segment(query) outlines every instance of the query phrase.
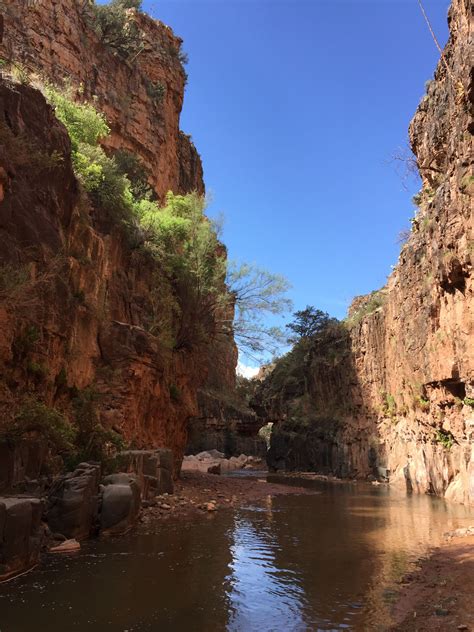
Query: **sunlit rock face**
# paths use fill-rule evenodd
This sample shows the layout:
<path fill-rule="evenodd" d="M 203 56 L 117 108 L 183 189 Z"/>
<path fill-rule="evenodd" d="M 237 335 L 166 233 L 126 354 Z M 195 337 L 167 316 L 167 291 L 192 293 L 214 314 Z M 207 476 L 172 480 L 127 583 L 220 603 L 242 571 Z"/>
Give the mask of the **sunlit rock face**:
<path fill-rule="evenodd" d="M 0 146 L 0 264 L 23 268 L 28 274 L 29 295 L 0 303 L 0 425 L 28 393 L 69 414 L 73 395 L 90 388 L 95 392 L 100 424 L 117 432 L 134 448 L 170 447 L 174 453 L 174 475 L 178 473 L 185 446 L 188 418 L 198 416 L 197 391 L 206 382 L 209 366 L 225 366 L 218 379 L 231 389 L 235 378 L 236 351 L 232 340 L 206 354 L 190 349 L 174 350 L 164 346 L 147 327 L 158 270 L 135 254 L 118 230 L 104 229 L 100 209 L 94 209 L 79 189 L 72 170 L 69 137 L 40 93 L 29 85 L 3 81 L 0 87 L 0 123 L 3 137 Z M 142 46 L 137 57 L 125 60 L 101 40 L 92 26 L 85 2 L 49 0 L 38 2 L 6 2 L 2 4 L 4 29 L 0 55 L 45 82 L 69 83 L 73 94 L 94 102 L 105 113 L 112 132 L 104 141 L 106 150 L 125 149 L 142 160 L 158 199 L 163 200 L 166 193 L 204 192 L 201 160 L 190 138 L 178 130 L 186 77 L 179 55 L 181 40 L 165 25 L 133 9 L 130 14 L 142 34 Z M 30 349 L 20 349 L 18 342 L 27 336 Z M 41 367 L 35 376 L 28 367 Z M 59 161 L 44 157 L 60 156 Z"/>
<path fill-rule="evenodd" d="M 170 190 L 175 192 L 204 191 L 202 165 L 191 138 L 179 131 L 179 119 L 183 101 L 186 76 L 179 58 L 181 41 L 169 27 L 143 13 L 130 10 L 132 18 L 143 36 L 139 53 L 124 60 L 112 46 L 105 46 L 98 36 L 87 3 L 74 0 L 46 0 L 39 2 L 21 2 L 6 0 L 4 12 L 4 35 L 1 49 L 2 57 L 21 63 L 28 69 L 53 82 L 69 81 L 74 89 L 80 89 L 85 99 L 96 99 L 99 107 L 106 115 L 112 132 L 105 144 L 110 148 L 126 149 L 140 157 L 150 174 L 154 187 L 161 198 Z"/>
<path fill-rule="evenodd" d="M 281 423 L 276 428 L 270 457 L 274 466 L 331 470 L 344 475 L 381 476 L 417 492 L 432 493 L 465 503 L 474 503 L 474 346 L 473 337 L 474 311 L 472 282 L 474 185 L 473 175 L 474 91 L 469 23 L 472 18 L 467 0 L 454 0 L 449 12 L 450 38 L 434 76 L 409 128 L 410 139 L 423 185 L 413 229 L 399 256 L 399 260 L 385 287 L 373 297 L 357 297 L 349 312 L 349 338 L 345 351 L 326 356 L 327 362 L 317 362 L 314 356 L 305 361 L 305 383 L 317 418 L 329 418 L 294 434 L 284 406 L 265 395 L 267 415 Z M 287 402 L 301 394 L 287 393 L 282 399 Z M 303 435 L 301 449 L 293 449 Z"/>

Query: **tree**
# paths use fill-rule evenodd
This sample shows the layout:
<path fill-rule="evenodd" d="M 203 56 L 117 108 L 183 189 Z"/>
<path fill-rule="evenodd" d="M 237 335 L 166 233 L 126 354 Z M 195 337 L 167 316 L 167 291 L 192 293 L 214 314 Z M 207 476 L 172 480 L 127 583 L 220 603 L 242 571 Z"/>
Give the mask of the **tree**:
<path fill-rule="evenodd" d="M 286 325 L 286 328 L 290 329 L 294 334 L 289 338 L 289 342 L 296 342 L 303 338 L 313 337 L 326 329 L 328 325 L 335 320 L 328 315 L 327 313 L 312 306 L 308 306 L 303 310 L 296 311 L 293 315 L 294 321 Z"/>
<path fill-rule="evenodd" d="M 254 265 L 245 263 L 238 265 L 234 263 L 229 266 L 227 277 L 227 284 L 234 301 L 235 315 L 233 326 L 234 337 L 239 348 L 244 354 L 253 359 L 260 359 L 263 353 L 275 353 L 285 342 L 284 334 L 280 328 L 266 325 L 264 321 L 266 316 L 282 314 L 291 308 L 291 301 L 284 295 L 291 286 L 285 277 L 267 271 Z"/>

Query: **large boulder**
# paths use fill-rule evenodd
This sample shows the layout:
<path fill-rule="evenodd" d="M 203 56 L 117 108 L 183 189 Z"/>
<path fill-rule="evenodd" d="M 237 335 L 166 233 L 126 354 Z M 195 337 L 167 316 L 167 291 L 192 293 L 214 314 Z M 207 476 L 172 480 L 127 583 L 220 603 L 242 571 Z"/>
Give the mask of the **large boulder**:
<path fill-rule="evenodd" d="M 141 504 L 141 498 L 140 489 L 135 475 L 127 473 L 119 473 L 105 477 L 102 482 L 104 487 L 103 488 L 102 501 L 100 511 L 100 528 L 103 533 L 116 535 L 126 533 L 137 522 Z"/>
<path fill-rule="evenodd" d="M 172 476 L 173 466 L 173 454 L 171 450 L 164 448 L 150 450 L 134 450 L 126 451 L 120 454 L 120 461 L 121 467 L 124 471 L 136 474 L 142 497 L 147 500 L 166 493 L 173 493 L 173 480 Z"/>
<path fill-rule="evenodd" d="M 11 497 L 7 498 L 0 498 L 0 581 L 4 580 L 27 570 L 38 563 L 43 535 L 41 520 L 43 506 L 41 500 L 34 498 L 22 498 Z"/>
<path fill-rule="evenodd" d="M 47 521 L 50 528 L 53 532 L 62 534 L 67 538 L 79 540 L 86 539 L 97 529 L 98 521 L 99 497 L 99 485 L 101 473 L 100 465 L 94 464 L 82 463 L 74 471 L 60 478 L 53 485 L 48 496 Z"/>

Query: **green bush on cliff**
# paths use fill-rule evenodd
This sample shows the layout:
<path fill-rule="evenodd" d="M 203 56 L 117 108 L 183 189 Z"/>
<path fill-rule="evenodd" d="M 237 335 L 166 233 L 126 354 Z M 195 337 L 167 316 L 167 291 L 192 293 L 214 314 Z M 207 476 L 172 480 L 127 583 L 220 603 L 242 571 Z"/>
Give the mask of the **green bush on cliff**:
<path fill-rule="evenodd" d="M 129 9 L 141 10 L 142 0 L 113 0 L 107 4 L 103 5 L 92 4 L 92 25 L 105 45 L 110 47 L 116 51 L 119 56 L 125 59 L 132 59 L 139 54 L 143 47 L 142 34 Z M 90 12 L 86 12 L 86 16 L 90 16 Z"/>
<path fill-rule="evenodd" d="M 111 429 L 105 428 L 100 422 L 97 409 L 99 395 L 91 389 L 85 389 L 78 392 L 72 401 L 75 425 L 77 429 L 74 452 L 68 460 L 68 466 L 73 467 L 81 461 L 93 460 L 105 463 L 125 448 L 125 443 L 121 435 Z"/>
<path fill-rule="evenodd" d="M 224 309 L 229 296 L 225 287 L 226 260 L 224 248 L 218 242 L 218 227 L 205 216 L 205 199 L 196 193 L 184 195 L 175 195 L 170 192 L 167 196 L 165 205 L 161 208 L 155 203 L 149 200 L 140 200 L 133 205 L 144 237 L 144 248 L 159 264 L 173 284 L 175 299 L 170 309 L 174 314 L 175 329 L 174 334 L 175 348 L 188 348 L 207 342 L 216 335 L 216 327 L 219 321 L 219 311 Z"/>
<path fill-rule="evenodd" d="M 96 145 L 101 139 L 106 137 L 110 131 L 105 116 L 96 110 L 94 106 L 88 103 L 79 103 L 73 100 L 72 95 L 68 90 L 60 91 L 50 86 L 44 86 L 44 93 L 47 99 L 54 108 L 56 116 L 67 128 L 74 150 L 78 149 L 79 144 Z"/>
<path fill-rule="evenodd" d="M 40 436 L 46 440 L 54 452 L 63 456 L 68 455 L 74 452 L 74 443 L 77 434 L 75 429 L 63 414 L 54 408 L 48 406 L 42 402 L 33 398 L 24 400 L 14 418 L 1 429 L 0 440 L 15 442 L 25 437 Z"/>
<path fill-rule="evenodd" d="M 128 222 L 132 218 L 134 200 L 130 181 L 114 157 L 109 157 L 98 143 L 110 133 L 105 116 L 89 103 L 79 103 L 74 101 L 69 90 L 62 91 L 47 85 L 44 89 L 45 96 L 54 108 L 56 116 L 65 126 L 71 139 L 72 159 L 74 169 L 77 177 L 96 204 L 108 211 L 111 216 L 117 219 Z"/>

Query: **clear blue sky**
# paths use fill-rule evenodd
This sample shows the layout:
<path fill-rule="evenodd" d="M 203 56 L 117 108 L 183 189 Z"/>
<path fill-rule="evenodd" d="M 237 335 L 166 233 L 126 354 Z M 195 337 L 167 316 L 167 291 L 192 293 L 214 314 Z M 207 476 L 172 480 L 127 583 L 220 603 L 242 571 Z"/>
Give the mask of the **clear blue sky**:
<path fill-rule="evenodd" d="M 293 287 L 291 294 L 296 310 L 310 304 L 342 318 L 352 297 L 383 286 L 400 249 L 396 239 L 412 215 L 411 197 L 420 186 L 412 179 L 407 192 L 391 158 L 398 148 L 406 145 L 408 125 L 425 90 L 424 83 L 432 77 L 439 56 L 420 11 L 417 0 L 160 0 L 144 0 L 143 9 L 172 27 L 184 40 L 184 49 L 189 55 L 188 82 L 181 123 L 182 130 L 191 134 L 202 157 L 207 188 L 213 199 L 210 214 L 222 211 L 226 219 L 224 238 L 231 258 L 253 262 L 287 276 Z M 448 35 L 446 19 L 449 0 L 423 0 L 442 46 Z"/>
<path fill-rule="evenodd" d="M 399 253 L 397 237 L 412 215 L 411 195 L 420 187 L 411 179 L 408 192 L 390 159 L 397 148 L 406 144 L 408 124 L 424 91 L 425 81 L 431 78 L 439 56 L 415 0 L 272 0 L 209 1 L 162 0 L 158 3 L 145 0 L 142 8 L 172 27 L 184 40 L 184 49 L 189 55 L 189 77 L 181 123 L 182 130 L 192 135 L 203 161 L 207 189 L 214 198 L 210 213 L 222 211 L 226 220 L 224 236 L 231 257 L 257 263 L 270 270 L 285 274 L 293 286 L 291 296 L 297 309 L 311 304 L 342 318 L 352 297 L 382 287 Z M 446 42 L 448 0 L 425 0 L 425 5 L 442 45 Z"/>

